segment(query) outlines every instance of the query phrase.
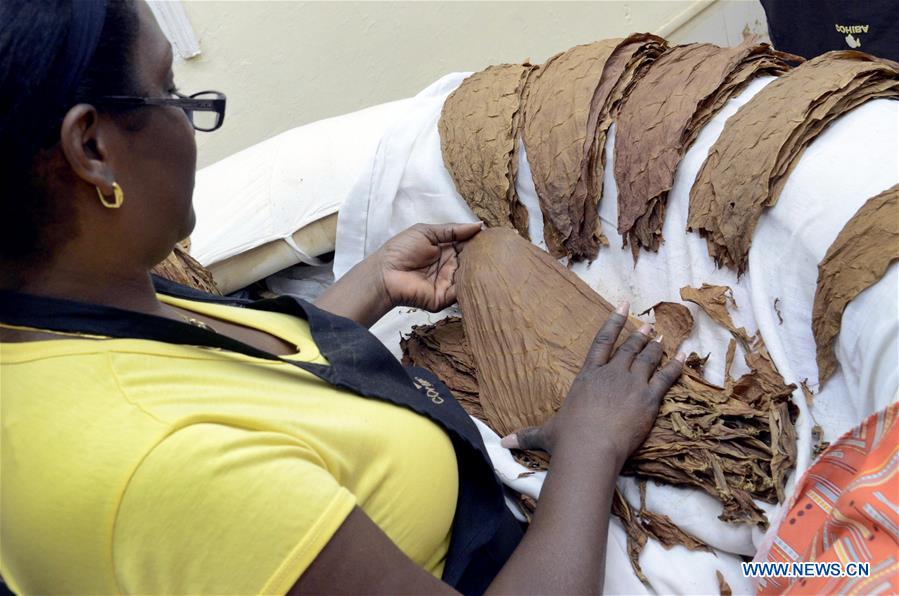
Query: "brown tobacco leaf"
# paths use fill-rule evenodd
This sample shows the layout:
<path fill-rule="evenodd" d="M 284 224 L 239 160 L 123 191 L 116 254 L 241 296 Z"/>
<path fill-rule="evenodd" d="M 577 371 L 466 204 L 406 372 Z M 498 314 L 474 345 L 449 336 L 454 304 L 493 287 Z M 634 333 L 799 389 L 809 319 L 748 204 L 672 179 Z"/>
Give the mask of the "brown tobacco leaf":
<path fill-rule="evenodd" d="M 813 408 L 814 398 L 814 393 L 809 387 L 807 383 L 808 379 L 805 379 L 800 382 L 800 387 L 803 393 L 805 400 L 806 404 L 809 408 Z"/>
<path fill-rule="evenodd" d="M 623 40 L 611 39 L 574 47 L 550 58 L 534 73 L 525 102 L 522 135 L 544 218 L 544 237 L 548 248 L 555 257 L 570 256 L 575 259 L 594 258 L 601 244 L 608 244 L 599 227 L 597 208 L 602 188 L 602 155 L 606 132 L 621 100 L 629 91 L 633 82 L 666 46 L 663 39 L 647 34 L 634 34 Z"/>
<path fill-rule="evenodd" d="M 632 568 L 636 575 L 643 583 L 648 584 L 648 580 L 642 571 L 639 561 L 639 557 L 649 536 L 647 532 L 640 523 L 634 511 L 617 487 L 613 496 L 612 513 L 620 519 L 627 535 L 627 549 Z"/>
<path fill-rule="evenodd" d="M 154 267 L 151 273 L 175 282 L 216 295 L 222 295 L 218 288 L 211 273 L 197 261 L 188 254 L 183 243 L 175 245 L 174 249 L 165 260 Z M 189 239 L 185 244 L 189 247 Z"/>
<path fill-rule="evenodd" d="M 690 369 L 699 376 L 703 374 L 705 365 L 710 357 L 710 353 L 703 357 L 700 357 L 696 352 L 691 352 L 687 357 L 684 366 Z"/>
<path fill-rule="evenodd" d="M 751 39 L 734 48 L 723 48 L 707 43 L 678 46 L 663 54 L 637 83 L 621 110 L 617 120 L 615 152 L 615 174 L 618 190 L 618 230 L 627 245 L 629 241 L 636 260 L 640 246 L 656 252 L 662 240 L 661 233 L 668 193 L 672 187 L 677 166 L 700 130 L 725 102 L 744 88 L 754 77 L 762 75 L 777 75 L 789 69 L 788 61 L 801 61 L 801 58 L 773 51 L 767 44 L 757 44 Z"/>
<path fill-rule="evenodd" d="M 866 201 L 845 225 L 827 251 L 818 268 L 818 277 L 812 315 L 812 326 L 817 348 L 817 360 L 819 372 L 819 383 L 823 384 L 835 371 L 837 364 L 833 351 L 833 342 L 840 330 L 843 311 L 850 301 L 881 278 L 891 263 L 899 258 L 899 184 Z"/>
<path fill-rule="evenodd" d="M 459 317 L 450 317 L 428 326 L 414 326 L 409 336 L 401 340 L 400 345 L 403 352 L 403 363 L 428 369 L 444 382 L 468 414 L 482 420 L 486 419 L 479 398 L 479 388 L 474 361 Z"/>
<path fill-rule="evenodd" d="M 596 332 L 614 308 L 573 273 L 563 267 L 550 255 L 506 230 L 497 228 L 483 231 L 470 240 L 461 254 L 456 279 L 459 305 L 462 310 L 465 332 L 477 367 L 481 401 L 488 423 L 502 436 L 525 427 L 541 425 L 558 409 L 584 359 Z M 639 326 L 634 318 L 626 324 L 622 340 Z"/>
<path fill-rule="evenodd" d="M 485 422 L 500 435 L 544 423 L 559 407 L 583 362 L 595 334 L 612 310 L 611 305 L 550 256 L 508 230 L 491 229 L 476 236 L 461 254 L 457 280 L 459 303 L 463 313 L 463 324 L 473 359 Z M 775 503 L 781 494 L 784 475 L 795 460 L 795 437 L 793 428 L 796 412 L 789 401 L 794 386 L 785 384 L 762 348 L 746 353 L 748 373 L 722 387 L 711 384 L 689 367 L 664 397 L 658 417 L 646 441 L 625 464 L 624 473 L 703 490 L 724 503 L 722 520 L 766 526 L 767 520 L 752 498 Z M 637 328 L 639 321 L 630 319 L 621 339 Z"/>
<path fill-rule="evenodd" d="M 700 539 L 678 527 L 668 516 L 646 510 L 646 481 L 641 481 L 639 485 L 640 503 L 639 517 L 642 526 L 650 535 L 667 549 L 675 545 L 681 545 L 690 550 L 712 552 L 711 547 Z"/>
<path fill-rule="evenodd" d="M 645 316 L 651 309 L 655 317 L 654 327 L 657 335 L 662 337 L 662 344 L 665 355 L 670 358 L 674 356 L 682 342 L 687 338 L 692 330 L 694 321 L 690 311 L 683 305 L 671 302 L 660 302 L 640 314 Z"/>
<path fill-rule="evenodd" d="M 706 238 L 709 252 L 719 266 L 723 264 L 742 274 L 746 270 L 747 257 L 754 230 L 763 210 L 776 203 L 787 178 L 804 150 L 834 119 L 871 99 L 882 97 L 899 97 L 899 64 L 856 51 L 830 51 L 791 70 L 765 87 L 727 121 L 723 131 L 712 147 L 691 189 L 687 229 L 697 231 Z"/>
<path fill-rule="evenodd" d="M 715 286 L 703 283 L 699 289 L 686 286 L 680 290 L 681 299 L 698 305 L 710 318 L 730 331 L 733 337 L 741 342 L 742 346 L 748 350 L 750 339 L 744 327 L 737 328 L 734 324 L 728 311 L 728 307 L 736 308 L 732 295 L 732 289 L 726 286 Z"/>
<path fill-rule="evenodd" d="M 533 67 L 528 64 L 503 64 L 490 67 L 467 78 L 446 98 L 438 125 L 444 162 L 454 180 L 457 189 L 478 217 L 491 227 L 512 226 L 527 238 L 527 211 L 518 199 L 515 187 L 522 94 Z"/>
<path fill-rule="evenodd" d="M 723 575 L 720 570 L 716 570 L 716 575 L 718 582 L 719 586 L 719 590 L 720 596 L 732 596 L 732 589 L 726 581 Z"/>
<path fill-rule="evenodd" d="M 649 511 L 645 507 L 645 483 L 641 483 L 640 488 L 641 501 L 639 510 L 635 511 L 626 500 L 620 490 L 616 488 L 613 498 L 612 513 L 619 518 L 625 530 L 627 537 L 627 548 L 632 568 L 639 579 L 648 585 L 650 583 L 642 571 L 639 561 L 639 557 L 646 543 L 648 538 L 652 538 L 661 544 L 664 548 L 669 549 L 673 546 L 680 545 L 692 550 L 698 550 L 712 552 L 711 547 L 698 538 L 678 527 L 668 516 Z"/>

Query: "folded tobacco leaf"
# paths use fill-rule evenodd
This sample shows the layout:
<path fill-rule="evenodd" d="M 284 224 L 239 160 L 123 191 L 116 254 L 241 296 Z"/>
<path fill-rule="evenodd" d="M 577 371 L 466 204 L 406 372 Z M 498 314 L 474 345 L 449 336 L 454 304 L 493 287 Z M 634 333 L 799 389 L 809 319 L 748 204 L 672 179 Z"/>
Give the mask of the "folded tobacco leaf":
<path fill-rule="evenodd" d="M 547 253 L 504 229 L 487 229 L 470 240 L 460 255 L 460 263 L 456 275 L 457 294 L 465 331 L 477 367 L 481 401 L 489 424 L 502 436 L 522 428 L 542 424 L 558 409 L 584 359 L 598 329 L 615 309 L 573 273 L 563 267 Z M 631 319 L 626 325 L 620 341 L 638 328 L 639 321 Z"/>
<path fill-rule="evenodd" d="M 211 273 L 190 255 L 184 247 L 184 242 L 175 245 L 173 250 L 164 261 L 153 267 L 152 273 L 172 281 L 216 295 L 222 295 L 218 288 Z M 189 247 L 189 240 L 187 240 L 185 245 Z"/>
<path fill-rule="evenodd" d="M 502 436 L 524 427 L 543 424 L 560 406 L 573 380 L 582 365 L 597 330 L 614 308 L 552 257 L 508 230 L 492 229 L 477 235 L 461 254 L 456 280 L 463 325 L 473 362 L 466 370 L 475 369 L 485 423 Z M 767 520 L 752 498 L 775 503 L 781 494 L 784 475 L 796 458 L 793 426 L 797 412 L 789 401 L 794 385 L 786 385 L 757 341 L 744 356 L 750 372 L 720 387 L 708 382 L 689 366 L 663 399 L 658 417 L 646 441 L 626 462 L 623 473 L 701 489 L 724 503 L 722 520 L 766 526 Z M 639 321 L 630 318 L 619 342 L 636 329 Z"/>
<path fill-rule="evenodd" d="M 577 237 L 584 220 L 583 204 L 575 205 L 572 198 L 586 158 L 586 148 L 592 143 L 587 126 L 591 112 L 601 109 L 593 101 L 605 102 L 605 98 L 595 98 L 595 92 L 600 82 L 605 63 L 621 39 L 609 39 L 578 46 L 550 57 L 535 73 L 530 84 L 523 115 L 522 136 L 544 219 L 544 238 L 550 252 L 559 258 L 568 254 L 566 244 Z"/>
<path fill-rule="evenodd" d="M 731 288 L 724 286 L 715 286 L 707 284 L 702 284 L 701 288 L 694 288 L 686 286 L 680 290 L 681 299 L 696 304 L 713 320 L 730 331 L 733 337 L 741 342 L 742 346 L 749 350 L 750 338 L 744 327 L 736 328 L 728 311 L 728 305 L 736 307 L 732 294 Z"/>
<path fill-rule="evenodd" d="M 720 596 L 732 596 L 732 589 L 726 581 L 723 575 L 720 570 L 716 570 L 716 575 L 718 580 L 719 586 L 719 590 Z"/>
<path fill-rule="evenodd" d="M 585 224 L 582 228 L 581 241 L 583 257 L 590 259 L 594 258 L 600 245 L 607 245 L 608 241 L 601 231 L 598 216 L 598 206 L 602 196 L 605 165 L 605 149 L 608 130 L 617 117 L 622 104 L 645 71 L 667 48 L 666 41 L 650 34 L 632 34 L 616 47 L 606 62 L 600 84 L 594 95 L 595 104 L 605 97 L 605 102 L 600 109 L 592 110 L 588 122 L 588 142 L 592 136 L 592 144 L 584 149 L 588 151 L 574 194 L 573 201 L 576 205 L 583 203 L 585 211 Z M 599 234 L 592 237 L 583 235 L 591 229 L 597 229 Z M 582 258 L 578 252 L 574 258 Z"/>
<path fill-rule="evenodd" d="M 663 39 L 647 34 L 634 34 L 625 39 L 610 39 L 574 47 L 547 60 L 532 77 L 524 108 L 522 136 L 544 219 L 544 237 L 549 250 L 555 257 L 570 256 L 575 259 L 594 258 L 601 244 L 607 243 L 600 229 L 597 211 L 602 182 L 602 152 L 606 132 L 619 103 L 630 89 L 632 83 L 666 46 Z"/>
<path fill-rule="evenodd" d="M 675 356 L 680 345 L 689 335 L 692 330 L 694 321 L 689 309 L 681 304 L 670 302 L 660 302 L 640 314 L 644 315 L 653 310 L 655 318 L 654 326 L 656 334 L 662 337 L 662 343 L 664 354 L 670 358 Z"/>
<path fill-rule="evenodd" d="M 636 260 L 640 246 L 656 252 L 661 242 L 661 231 L 668 194 L 673 185 L 676 168 L 702 127 L 728 99 L 744 88 L 752 78 L 762 75 L 777 75 L 789 69 L 788 61 L 802 62 L 801 58 L 774 51 L 767 44 L 758 44 L 751 38 L 738 47 L 723 48 L 707 43 L 683 45 L 673 48 L 660 57 L 637 83 L 621 110 L 617 120 L 615 152 L 615 174 L 618 190 L 618 229 L 626 245 L 629 241 Z"/>
<path fill-rule="evenodd" d="M 844 226 L 828 249 L 818 268 L 818 276 L 812 314 L 812 327 L 816 343 L 819 374 L 819 383 L 823 384 L 835 371 L 837 364 L 833 351 L 833 342 L 840 330 L 843 311 L 850 301 L 881 278 L 891 263 L 899 258 L 899 183 L 867 201 Z"/>
<path fill-rule="evenodd" d="M 765 87 L 727 121 L 723 131 L 712 147 L 691 189 L 687 229 L 697 231 L 706 238 L 709 252 L 719 266 L 723 264 L 742 274 L 746 268 L 747 256 L 756 224 L 764 209 L 775 204 L 790 172 L 805 149 L 829 123 L 844 113 L 871 99 L 882 97 L 899 98 L 899 64 L 856 51 L 847 50 L 826 53 L 796 67 Z"/>
<path fill-rule="evenodd" d="M 467 78 L 446 98 L 438 124 L 443 158 L 459 192 L 479 218 L 492 227 L 503 226 L 514 227 L 527 238 L 527 210 L 519 201 L 515 188 L 518 156 L 518 139 L 522 94 L 533 67 L 529 64 L 503 64 L 490 67 Z"/>

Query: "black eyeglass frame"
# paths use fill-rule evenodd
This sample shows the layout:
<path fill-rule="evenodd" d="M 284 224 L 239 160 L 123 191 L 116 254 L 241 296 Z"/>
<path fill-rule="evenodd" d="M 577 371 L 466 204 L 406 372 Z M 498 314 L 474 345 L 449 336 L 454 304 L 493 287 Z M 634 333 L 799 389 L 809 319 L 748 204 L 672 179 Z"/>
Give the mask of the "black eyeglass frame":
<path fill-rule="evenodd" d="M 105 105 L 125 107 L 164 106 L 178 107 L 186 112 L 192 125 L 196 130 L 204 132 L 211 132 L 221 127 L 224 120 L 226 104 L 226 97 L 222 92 L 208 90 L 195 93 L 189 96 L 176 92 L 177 98 L 165 98 L 126 96 L 106 96 L 98 98 L 93 101 L 100 105 Z M 192 116 L 191 111 L 200 111 L 215 112 L 217 116 L 215 125 L 210 128 L 201 128 L 196 125 Z M 215 98 L 198 98 L 199 95 L 215 94 Z"/>

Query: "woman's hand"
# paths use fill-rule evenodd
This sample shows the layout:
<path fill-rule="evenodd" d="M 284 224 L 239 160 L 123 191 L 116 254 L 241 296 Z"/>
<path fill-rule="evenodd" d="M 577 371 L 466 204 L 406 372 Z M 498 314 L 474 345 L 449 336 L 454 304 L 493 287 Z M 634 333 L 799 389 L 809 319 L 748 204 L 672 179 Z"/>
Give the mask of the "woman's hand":
<path fill-rule="evenodd" d="M 645 325 L 629 337 L 612 356 L 613 348 L 626 322 L 627 305 L 623 305 L 609 317 L 596 336 L 582 368 L 576 377 L 563 404 L 556 414 L 542 426 L 526 428 L 504 438 L 501 443 L 506 447 L 552 451 L 567 442 L 586 447 L 598 446 L 603 452 L 613 454 L 620 468 L 628 456 L 641 445 L 654 423 L 662 397 L 680 376 L 684 357 L 681 353 L 663 367 L 658 368 L 663 354 L 661 344 L 650 340 L 651 326 Z"/>
<path fill-rule="evenodd" d="M 481 230 L 481 223 L 469 224 L 444 224 L 440 225 L 416 224 L 390 239 L 375 255 L 379 264 L 383 290 L 390 304 L 394 306 L 410 306 L 436 312 L 456 302 L 456 292 L 454 276 L 458 266 L 457 256 L 466 242 Z"/>

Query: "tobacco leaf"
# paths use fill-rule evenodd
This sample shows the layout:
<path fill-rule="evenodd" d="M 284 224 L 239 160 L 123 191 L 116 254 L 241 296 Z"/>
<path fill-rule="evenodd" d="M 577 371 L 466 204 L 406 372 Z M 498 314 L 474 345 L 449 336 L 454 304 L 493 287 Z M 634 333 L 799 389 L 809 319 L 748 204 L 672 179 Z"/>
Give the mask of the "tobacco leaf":
<path fill-rule="evenodd" d="M 600 245 L 608 243 L 601 231 L 597 211 L 602 188 L 602 155 L 606 132 L 621 100 L 644 69 L 666 47 L 663 39 L 647 34 L 634 34 L 625 39 L 610 39 L 574 47 L 549 58 L 531 78 L 524 108 L 522 136 L 544 219 L 544 238 L 550 252 L 556 257 L 569 256 L 576 260 L 595 257 Z"/>
<path fill-rule="evenodd" d="M 646 484 L 644 480 L 639 483 L 640 507 L 638 515 L 642 526 L 644 530 L 667 549 L 675 545 L 681 545 L 690 550 L 712 552 L 711 547 L 702 540 L 678 527 L 667 515 L 646 510 Z"/>
<path fill-rule="evenodd" d="M 735 326 L 728 311 L 728 307 L 736 307 L 730 288 L 726 286 L 715 286 L 703 283 L 699 289 L 686 286 L 680 290 L 681 299 L 691 302 L 699 306 L 710 318 L 730 331 L 733 337 L 739 341 L 745 349 L 749 349 L 750 338 L 745 328 Z"/>
<path fill-rule="evenodd" d="M 648 536 L 647 532 L 640 523 L 635 513 L 618 488 L 616 488 L 613 498 L 612 513 L 620 519 L 627 535 L 627 549 L 632 568 L 639 579 L 646 584 L 650 584 L 642 570 L 639 561 L 640 554 L 645 546 Z"/>
<path fill-rule="evenodd" d="M 595 333 L 613 309 L 611 305 L 549 255 L 507 230 L 493 229 L 482 232 L 465 246 L 456 279 L 464 329 L 476 373 L 484 421 L 500 435 L 544 423 L 560 406 L 587 353 Z M 644 444 L 626 462 L 623 473 L 702 490 L 723 502 L 722 520 L 766 526 L 767 520 L 752 498 L 774 503 L 781 497 L 785 473 L 795 462 L 795 436 L 793 425 L 797 412 L 789 400 L 795 386 L 786 384 L 762 348 L 745 353 L 748 373 L 722 387 L 710 383 L 689 366 L 663 399 L 658 417 Z M 629 319 L 621 340 L 638 326 L 639 320 Z M 532 454 L 532 464 L 546 457 Z"/>
<path fill-rule="evenodd" d="M 719 586 L 719 590 L 720 596 L 732 596 L 732 589 L 726 581 L 723 575 L 720 570 L 716 570 L 716 575 L 718 582 Z"/>
<path fill-rule="evenodd" d="M 584 359 L 596 332 L 614 308 L 573 273 L 563 267 L 547 253 L 523 240 L 516 243 L 504 229 L 495 228 L 483 231 L 470 241 L 460 255 L 460 264 L 456 274 L 457 293 L 466 335 L 477 367 L 481 401 L 488 423 L 502 436 L 525 427 L 541 425 L 558 409 Z M 632 319 L 626 323 L 621 340 L 638 328 L 639 321 Z"/>
<path fill-rule="evenodd" d="M 615 174 L 618 190 L 618 230 L 627 246 L 629 241 L 636 260 L 640 246 L 656 252 L 662 241 L 661 233 L 668 193 L 672 187 L 677 166 L 700 130 L 725 102 L 740 91 L 755 77 L 763 75 L 778 75 L 790 68 L 788 61 L 802 62 L 801 58 L 772 50 L 767 44 L 756 44 L 753 38 L 736 47 L 723 48 L 707 43 L 691 44 L 672 48 L 655 61 L 636 85 L 621 110 L 617 120 L 615 152 Z"/>
<path fill-rule="evenodd" d="M 657 335 L 662 337 L 662 346 L 665 355 L 670 358 L 676 354 L 679 347 L 692 330 L 694 321 L 690 311 L 683 305 L 671 302 L 660 302 L 640 314 L 644 315 L 653 310 L 655 318 L 654 327 Z"/>
<path fill-rule="evenodd" d="M 812 314 L 812 328 L 816 343 L 819 374 L 819 383 L 823 384 L 836 370 L 837 363 L 833 351 L 833 343 L 840 330 L 843 311 L 850 301 L 881 278 L 891 263 L 899 258 L 899 183 L 867 201 L 844 226 L 827 251 L 818 268 L 818 276 Z"/>
<path fill-rule="evenodd" d="M 191 245 L 187 239 L 184 243 L 176 244 L 171 252 L 164 261 L 153 267 L 152 273 L 172 281 L 216 295 L 221 295 L 221 291 L 219 290 L 211 273 L 197 261 L 189 255 L 185 247 Z"/>
<path fill-rule="evenodd" d="M 413 327 L 409 335 L 401 340 L 400 344 L 403 354 L 403 364 L 418 366 L 429 370 L 444 382 L 468 414 L 481 420 L 485 419 L 479 396 L 479 388 L 474 360 L 469 347 L 460 317 L 448 317 L 432 325 L 425 326 L 421 325 Z"/>
<path fill-rule="evenodd" d="M 446 98 L 438 124 L 444 162 L 454 181 L 457 189 L 478 217 L 489 226 L 515 227 L 523 236 L 528 237 L 526 208 L 519 202 L 515 188 L 522 95 L 533 68 L 530 64 L 503 64 L 490 67 L 467 78 Z"/>
<path fill-rule="evenodd" d="M 519 494 L 519 503 L 527 522 L 530 523 L 536 510 L 537 503 L 536 500 L 529 496 L 524 494 Z"/>
<path fill-rule="evenodd" d="M 899 97 L 899 64 L 856 51 L 849 50 L 828 52 L 796 67 L 769 84 L 727 120 L 723 131 L 711 148 L 691 190 L 687 229 L 697 231 L 706 239 L 709 252 L 719 266 L 724 265 L 742 274 L 746 269 L 748 253 L 754 230 L 763 210 L 775 204 L 786 180 L 804 150 L 831 121 L 868 100 L 880 97 Z"/>

